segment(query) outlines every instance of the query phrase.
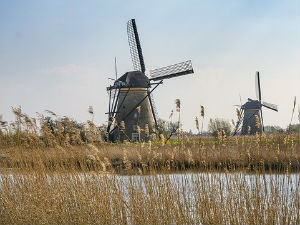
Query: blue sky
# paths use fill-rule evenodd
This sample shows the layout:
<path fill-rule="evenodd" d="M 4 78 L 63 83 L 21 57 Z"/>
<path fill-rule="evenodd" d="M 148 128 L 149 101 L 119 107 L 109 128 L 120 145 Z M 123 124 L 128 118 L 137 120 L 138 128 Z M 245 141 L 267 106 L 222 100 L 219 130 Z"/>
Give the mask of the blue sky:
<path fill-rule="evenodd" d="M 244 102 L 250 97 L 255 98 L 254 74 L 257 69 L 261 72 L 262 98 L 268 102 L 278 104 L 279 113 L 267 109 L 263 111 L 265 124 L 285 126 L 289 123 L 294 95 L 299 100 L 300 80 L 299 1 L 268 0 L 264 1 L 253 0 L 203 1 L 98 1 L 53 1 L 0 1 L 0 112 L 6 120 L 12 120 L 13 116 L 10 111 L 11 106 L 22 106 L 23 111 L 32 116 L 47 109 L 62 115 L 66 115 L 81 121 L 89 119 L 87 110 L 89 105 L 93 105 L 96 113 L 95 119 L 97 123 L 104 123 L 107 119 L 104 113 L 107 111 L 108 98 L 105 88 L 109 83 L 108 78 L 114 75 L 114 57 L 117 56 L 119 76 L 132 68 L 127 40 L 126 23 L 131 17 L 136 19 L 144 55 L 146 67 L 151 69 L 191 59 L 193 63 L 195 74 L 168 80 L 153 94 L 160 117 L 167 119 L 174 106 L 174 100 L 179 97 L 182 102 L 182 119 L 184 129 L 195 130 L 194 117 L 200 113 L 200 104 L 206 107 L 206 121 L 210 118 L 236 119 L 234 104 L 239 104 L 239 94 Z"/>

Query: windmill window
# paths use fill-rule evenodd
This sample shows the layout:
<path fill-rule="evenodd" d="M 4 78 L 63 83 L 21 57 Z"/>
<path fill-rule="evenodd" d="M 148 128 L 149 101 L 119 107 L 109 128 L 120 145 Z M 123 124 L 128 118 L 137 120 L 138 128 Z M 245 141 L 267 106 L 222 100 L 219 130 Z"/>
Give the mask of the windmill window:
<path fill-rule="evenodd" d="M 136 120 L 137 116 L 137 113 L 134 113 L 134 117 Z"/>
<path fill-rule="evenodd" d="M 136 142 L 140 141 L 140 134 L 138 133 L 132 133 L 132 141 Z"/>

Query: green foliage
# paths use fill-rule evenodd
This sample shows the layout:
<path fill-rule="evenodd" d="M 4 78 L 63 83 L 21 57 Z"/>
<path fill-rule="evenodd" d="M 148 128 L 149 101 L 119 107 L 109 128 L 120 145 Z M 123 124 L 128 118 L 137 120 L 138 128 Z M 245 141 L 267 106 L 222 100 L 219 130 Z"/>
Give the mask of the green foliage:
<path fill-rule="evenodd" d="M 216 137 L 218 136 L 218 132 L 225 132 L 225 133 L 228 137 L 231 133 L 231 124 L 227 121 L 223 119 L 217 118 L 215 119 L 210 119 L 208 125 L 208 130 L 212 135 Z"/>
<path fill-rule="evenodd" d="M 265 126 L 264 128 L 264 132 L 267 134 L 277 134 L 284 133 L 284 129 L 279 126 L 275 126 L 277 125 L 273 126 Z"/>
<path fill-rule="evenodd" d="M 163 134 L 165 138 L 166 137 L 168 137 L 172 135 L 170 134 L 175 134 L 177 132 L 178 128 L 178 122 L 173 122 L 167 121 L 160 119 L 158 121 L 158 130 L 159 134 Z"/>
<path fill-rule="evenodd" d="M 287 131 L 289 133 L 300 133 L 300 124 L 292 124 L 288 126 Z"/>

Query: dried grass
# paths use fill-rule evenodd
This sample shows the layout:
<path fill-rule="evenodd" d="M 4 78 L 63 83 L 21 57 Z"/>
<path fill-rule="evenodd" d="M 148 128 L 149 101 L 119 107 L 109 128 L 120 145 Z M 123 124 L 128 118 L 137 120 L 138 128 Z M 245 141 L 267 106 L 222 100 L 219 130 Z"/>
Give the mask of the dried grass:
<path fill-rule="evenodd" d="M 106 175 L 94 173 L 38 173 L 20 174 L 2 174 L 0 185 L 0 224 L 299 224 L 300 220 L 299 210 L 300 190 L 300 182 L 299 175 L 291 175 L 284 178 L 280 175 L 259 175 L 249 176 L 242 173 L 232 174 L 196 174 L 137 176 L 126 177 L 113 175 Z"/>
<path fill-rule="evenodd" d="M 104 162 L 109 161 L 111 172 L 116 173 L 123 173 L 129 162 L 132 169 L 131 174 L 141 170 L 145 173 L 179 171 L 186 170 L 209 171 L 213 170 L 220 171 L 229 171 L 246 170 L 249 172 L 258 170 L 262 172 L 285 172 L 286 170 L 299 173 L 300 167 L 299 135 L 275 135 L 246 137 L 226 137 L 225 133 L 220 133 L 218 141 L 209 137 L 191 138 L 180 141 L 174 141 L 165 144 L 164 140 L 159 142 L 114 144 L 107 143 L 72 145 L 65 147 L 58 145 L 55 147 L 24 147 L 26 146 L 0 148 L 0 168 L 13 168 L 21 170 L 66 171 L 102 171 Z"/>
<path fill-rule="evenodd" d="M 81 129 L 69 119 L 60 120 L 51 128 L 44 117 L 40 115 L 40 130 L 35 120 L 22 113 L 20 109 L 15 109 L 16 121 L 9 125 L 1 120 L 0 139 L 0 224 L 300 224 L 300 181 L 299 177 L 300 161 L 299 134 L 287 134 L 228 137 L 222 132 L 218 133 L 218 138 L 181 135 L 178 140 L 141 143 L 108 144 L 101 140 L 99 130 L 91 121 Z M 139 174 L 143 176 L 123 176 L 119 174 Z M 169 175 L 176 172 L 184 172 L 179 176 Z M 197 174 L 190 173 L 197 170 Z"/>

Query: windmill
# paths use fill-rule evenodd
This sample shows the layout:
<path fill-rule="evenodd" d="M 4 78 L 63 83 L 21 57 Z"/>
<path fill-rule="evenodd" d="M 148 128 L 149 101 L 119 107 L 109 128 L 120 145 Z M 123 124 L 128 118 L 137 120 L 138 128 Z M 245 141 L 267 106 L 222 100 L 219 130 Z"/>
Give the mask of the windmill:
<path fill-rule="evenodd" d="M 162 84 L 164 79 L 168 79 L 193 73 L 193 68 L 190 60 L 176 64 L 152 70 L 149 71 L 150 77 L 145 75 L 145 65 L 143 55 L 136 24 L 135 19 L 130 19 L 127 24 L 127 29 L 128 39 L 133 67 L 134 71 L 127 72 L 119 78 L 115 80 L 113 84 L 106 88 L 109 96 L 109 103 L 107 132 L 109 141 L 114 141 L 118 140 L 122 141 L 126 140 L 131 141 L 149 140 L 151 134 L 156 134 L 157 130 L 157 114 L 152 95 L 153 91 L 160 85 Z"/>
<path fill-rule="evenodd" d="M 243 135 L 260 133 L 265 130 L 264 129 L 263 120 L 262 107 L 265 107 L 272 110 L 277 111 L 278 111 L 277 105 L 268 103 L 267 102 L 263 102 L 261 96 L 260 75 L 258 71 L 257 71 L 255 75 L 255 82 L 256 94 L 257 100 L 255 100 L 248 98 L 248 101 L 244 104 L 240 106 L 240 108 L 239 113 L 240 111 L 239 119 L 236 124 L 235 130 L 233 134 L 234 136 L 239 130 L 241 125 L 241 134 Z"/>

